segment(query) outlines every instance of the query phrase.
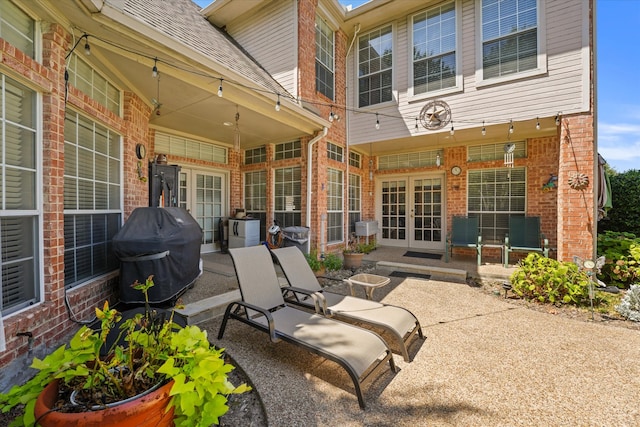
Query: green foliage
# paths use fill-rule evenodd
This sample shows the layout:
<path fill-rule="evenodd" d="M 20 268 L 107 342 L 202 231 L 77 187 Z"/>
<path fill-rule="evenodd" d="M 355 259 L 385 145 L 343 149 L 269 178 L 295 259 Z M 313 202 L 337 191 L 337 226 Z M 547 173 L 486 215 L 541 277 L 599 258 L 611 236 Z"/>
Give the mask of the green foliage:
<path fill-rule="evenodd" d="M 308 254 L 304 254 L 306 260 L 312 270 L 312 271 L 317 272 L 321 270 L 323 266 L 324 266 L 323 261 L 318 258 L 317 252 L 314 248 Z"/>
<path fill-rule="evenodd" d="M 0 394 L 0 409 L 5 412 L 18 405 L 25 405 L 23 416 L 16 419 L 11 425 L 20 426 L 33 426 L 35 401 L 42 390 L 54 379 L 59 379 L 64 387 L 77 390 L 83 395 L 83 390 L 95 391 L 106 399 L 98 403 L 109 403 L 119 401 L 136 395 L 159 383 L 165 383 L 173 379 L 171 404 L 175 407 L 175 426 L 209 426 L 228 410 L 226 394 L 244 392 L 250 389 L 245 384 L 235 388 L 227 379 L 227 375 L 234 367 L 224 362 L 221 349 L 217 349 L 209 343 L 206 332 L 195 326 L 181 327 L 173 322 L 173 311 L 168 321 L 160 317 L 146 305 L 145 314 L 139 313 L 121 323 L 119 338 L 124 337 L 125 347 L 119 344 L 119 339 L 106 350 L 107 337 L 121 319 L 121 314 L 106 303 L 102 309 L 96 309 L 97 318 L 100 322 L 100 329 L 94 331 L 86 326 L 81 327 L 68 344 L 60 347 L 42 360 L 35 358 L 31 367 L 39 371 L 32 379 L 22 385 L 14 386 L 7 394 Z M 143 292 L 148 302 L 148 289 L 154 286 L 151 275 L 144 284 L 134 283 L 133 287 Z M 95 403 L 87 401 L 87 407 Z"/>
<path fill-rule="evenodd" d="M 331 253 L 326 253 L 325 256 L 324 261 L 323 261 L 325 266 L 327 270 L 332 271 L 334 271 L 341 270 L 343 266 L 343 260 L 335 254 Z"/>
<path fill-rule="evenodd" d="M 605 256 L 606 262 L 601 270 L 600 279 L 607 283 L 616 285 L 625 288 L 634 283 L 640 281 L 640 238 L 638 238 L 632 233 L 608 231 L 598 235 L 598 246 L 597 250 L 599 256 Z"/>
<path fill-rule="evenodd" d="M 616 310 L 624 317 L 632 321 L 636 322 L 640 322 L 640 285 L 635 285 L 634 283 L 626 293 L 621 302 L 617 307 L 616 305 Z"/>
<path fill-rule="evenodd" d="M 543 303 L 562 304 L 571 304 L 579 306 L 590 304 L 589 293 L 589 278 L 586 273 L 580 272 L 574 263 L 562 262 L 549 258 L 543 257 L 536 253 L 530 253 L 526 258 L 520 261 L 518 268 L 511 276 L 512 289 L 517 295 L 529 299 L 533 299 Z"/>
<path fill-rule="evenodd" d="M 611 190 L 613 207 L 609 211 L 606 218 L 598 223 L 599 231 L 629 232 L 640 236 L 640 203 L 637 202 L 640 200 L 640 170 L 630 170 L 625 172 L 610 175 Z"/>

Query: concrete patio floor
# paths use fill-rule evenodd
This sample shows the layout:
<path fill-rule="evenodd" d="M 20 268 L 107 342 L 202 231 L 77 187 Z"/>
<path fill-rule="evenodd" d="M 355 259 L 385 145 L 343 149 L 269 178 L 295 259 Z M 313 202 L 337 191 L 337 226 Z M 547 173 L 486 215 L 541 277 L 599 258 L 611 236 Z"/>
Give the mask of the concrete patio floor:
<path fill-rule="evenodd" d="M 417 316 L 428 339 L 414 341 L 409 350 L 415 359 L 409 363 L 395 355 L 399 371 L 393 375 L 388 369 L 364 386 L 366 410 L 360 410 L 350 378 L 335 364 L 284 342 L 271 343 L 267 335 L 239 322 L 229 321 L 223 340 L 216 340 L 221 317 L 210 317 L 198 324 L 208 331 L 213 342 L 225 349 L 248 375 L 264 403 L 270 426 L 388 426 L 629 426 L 640 425 L 640 411 L 636 402 L 640 384 L 640 331 L 566 318 L 528 309 L 497 296 L 486 294 L 460 281 L 393 277 L 390 284 L 376 290 L 374 299 L 407 308 Z M 468 268 L 469 276 L 503 280 L 513 271 L 495 263 L 477 267 L 473 261 L 457 260 L 450 263 L 428 259 L 403 257 L 404 251 L 396 248 L 379 248 L 366 258 L 379 263 L 375 274 L 385 275 L 400 268 L 435 267 L 454 270 Z M 185 296 L 186 300 L 201 298 L 207 288 L 234 287 L 235 275 L 228 255 L 214 254 L 204 267 L 209 270 Z M 348 292 L 342 283 L 333 289 L 339 292 Z"/>

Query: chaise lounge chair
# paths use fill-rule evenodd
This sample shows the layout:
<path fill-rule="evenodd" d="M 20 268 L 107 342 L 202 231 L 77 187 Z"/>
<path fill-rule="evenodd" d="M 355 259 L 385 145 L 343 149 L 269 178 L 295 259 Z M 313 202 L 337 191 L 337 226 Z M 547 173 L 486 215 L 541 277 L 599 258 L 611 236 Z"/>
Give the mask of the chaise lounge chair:
<path fill-rule="evenodd" d="M 368 330 L 331 319 L 290 306 L 284 301 L 274 266 L 268 249 L 262 245 L 252 247 L 229 249 L 238 279 L 242 300 L 228 304 L 217 338 L 222 339 L 228 319 L 235 319 L 269 334 L 271 341 L 275 343 L 282 340 L 301 347 L 313 353 L 334 361 L 345 369 L 353 381 L 360 408 L 366 409 L 361 388 L 361 384 L 384 366 L 388 360 L 392 372 L 396 371 L 392 353 L 380 336 Z"/>
<path fill-rule="evenodd" d="M 407 344 L 416 333 L 420 338 L 424 338 L 418 319 L 409 311 L 403 308 L 351 296 L 347 296 L 323 290 L 301 251 L 296 247 L 286 247 L 272 250 L 291 287 L 283 289 L 285 299 L 291 303 L 310 309 L 329 317 L 351 322 L 361 322 L 363 325 L 381 329 L 388 333 L 394 340 L 392 347 L 399 349 L 405 360 L 410 361 Z"/>

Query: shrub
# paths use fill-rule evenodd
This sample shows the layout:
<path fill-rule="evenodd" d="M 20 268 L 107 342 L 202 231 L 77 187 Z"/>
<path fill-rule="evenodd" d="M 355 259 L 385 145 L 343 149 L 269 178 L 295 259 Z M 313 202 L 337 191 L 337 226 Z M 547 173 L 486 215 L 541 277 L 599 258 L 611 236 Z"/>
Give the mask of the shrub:
<path fill-rule="evenodd" d="M 512 289 L 517 295 L 529 299 L 534 299 L 543 303 L 585 305 L 590 304 L 589 293 L 590 279 L 586 273 L 579 271 L 575 264 L 567 262 L 560 262 L 550 258 L 546 258 L 536 253 L 530 253 L 526 258 L 520 261 L 518 268 L 511 276 Z"/>
<path fill-rule="evenodd" d="M 304 255 L 312 271 L 316 272 L 321 270 L 323 266 L 323 261 L 319 260 L 317 255 L 317 251 L 314 249 L 312 249 L 309 254 L 305 253 Z"/>
<path fill-rule="evenodd" d="M 598 227 L 602 231 L 608 230 L 616 232 L 630 232 L 640 236 L 640 203 L 637 202 L 640 200 L 640 170 L 629 170 L 622 173 L 617 173 L 610 176 L 613 206 L 608 212 L 606 218 L 598 223 Z"/>
<path fill-rule="evenodd" d="M 615 307 L 616 309 L 621 315 L 629 320 L 636 322 L 640 322 L 640 285 L 631 285 L 630 289 L 626 293 L 619 305 Z"/>
<path fill-rule="evenodd" d="M 606 262 L 601 270 L 600 279 L 609 284 L 613 284 L 624 288 L 640 280 L 640 238 L 637 238 L 633 233 L 607 231 L 598 235 L 598 255 L 606 257 Z"/>
<path fill-rule="evenodd" d="M 323 262 L 327 270 L 332 271 L 334 271 L 341 270 L 343 266 L 343 260 L 335 254 L 331 253 L 326 253 L 325 257 Z"/>

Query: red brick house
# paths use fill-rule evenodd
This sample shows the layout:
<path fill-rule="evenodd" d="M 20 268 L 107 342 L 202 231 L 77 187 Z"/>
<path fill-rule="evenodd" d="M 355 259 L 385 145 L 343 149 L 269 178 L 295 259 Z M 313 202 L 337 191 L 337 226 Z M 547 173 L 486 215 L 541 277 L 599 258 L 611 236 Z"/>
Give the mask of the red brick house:
<path fill-rule="evenodd" d="M 36 2 L 0 0 L 1 199 L 0 220 L 2 259 L 0 390 L 36 356 L 51 350 L 105 299 L 117 299 L 118 264 L 110 249 L 110 240 L 136 207 L 149 206 L 148 163 L 161 153 L 181 168 L 175 203 L 189 210 L 204 229 L 202 252 L 219 250 L 218 222 L 241 208 L 261 219 L 262 233 L 275 217 L 283 226 L 298 225 L 310 227 L 310 246 L 321 251 L 339 251 L 357 220 L 378 220 L 377 244 L 443 252 L 453 215 L 479 216 L 484 242 L 503 243 L 510 215 L 538 216 L 556 259 L 594 256 L 596 228 L 597 149 L 594 137 L 594 1 L 374 0 L 348 11 L 335 0 L 219 0 L 202 10 L 188 0 L 44 0 Z M 487 258 L 499 259 L 499 248 L 487 248 Z M 586 178 L 586 185 L 568 185 Z"/>

